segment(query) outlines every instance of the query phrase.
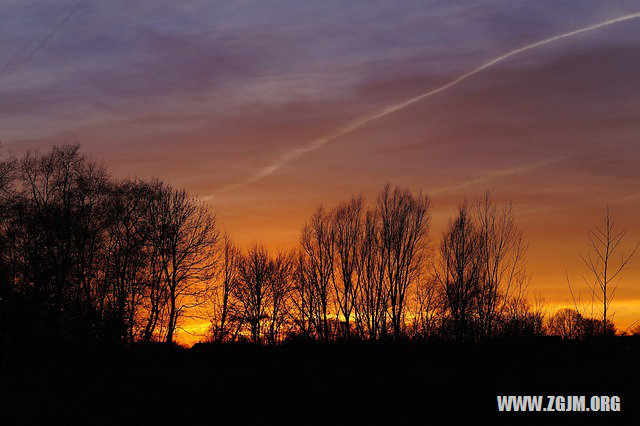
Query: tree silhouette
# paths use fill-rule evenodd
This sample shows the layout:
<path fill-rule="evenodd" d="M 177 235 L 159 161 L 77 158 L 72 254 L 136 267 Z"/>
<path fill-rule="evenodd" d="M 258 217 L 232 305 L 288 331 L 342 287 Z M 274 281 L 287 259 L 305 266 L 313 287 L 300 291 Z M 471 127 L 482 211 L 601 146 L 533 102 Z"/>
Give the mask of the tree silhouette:
<path fill-rule="evenodd" d="M 361 336 L 370 340 L 374 340 L 386 333 L 388 298 L 385 283 L 385 272 L 387 268 L 387 257 L 382 255 L 381 219 L 378 210 L 368 210 L 365 215 L 363 234 L 359 254 L 360 260 L 357 265 L 357 270 L 360 281 L 359 290 L 357 294 L 355 308 L 356 326 Z"/>
<path fill-rule="evenodd" d="M 476 221 L 481 240 L 478 246 L 481 265 L 481 274 L 476 305 L 478 334 L 483 337 L 491 337 L 494 333 L 500 319 L 508 311 L 514 316 L 522 307 L 522 301 L 528 278 L 526 271 L 525 257 L 527 246 L 521 230 L 516 226 L 514 207 L 510 201 L 500 210 L 493 201 L 491 192 L 486 191 L 477 203 L 476 212 Z"/>
<path fill-rule="evenodd" d="M 337 304 L 339 309 L 338 314 L 344 318 L 344 337 L 349 340 L 351 329 L 351 317 L 357 301 L 356 297 L 360 288 L 360 276 L 357 272 L 357 266 L 360 261 L 359 252 L 363 232 L 362 228 L 364 197 L 353 197 L 348 201 L 340 204 L 333 213 L 334 233 L 336 237 L 336 245 L 335 249 L 338 272 L 334 276 L 334 286 Z"/>
<path fill-rule="evenodd" d="M 564 339 L 576 339 L 582 337 L 584 333 L 583 328 L 583 317 L 579 312 L 573 309 L 561 309 L 551 316 L 548 323 L 549 330 L 554 335 L 560 336 Z"/>
<path fill-rule="evenodd" d="M 331 301 L 331 289 L 330 285 L 335 278 L 335 229 L 332 225 L 332 218 L 330 214 L 326 213 L 323 207 L 319 205 L 309 223 L 304 226 L 301 235 L 301 246 L 302 260 L 299 264 L 306 288 L 302 289 L 306 294 L 306 300 L 305 307 L 308 311 L 304 314 L 309 320 L 317 336 L 321 340 L 328 341 L 331 336 L 331 331 L 329 318 Z"/>
<path fill-rule="evenodd" d="M 212 308 L 213 313 L 212 324 L 212 339 L 219 344 L 227 340 L 234 340 L 238 333 L 243 319 L 242 311 L 234 299 L 235 288 L 238 283 L 239 265 L 241 254 L 240 250 L 233 244 L 229 235 L 225 233 L 222 241 L 220 269 L 219 273 L 221 282 L 214 290 L 212 297 Z"/>
<path fill-rule="evenodd" d="M 161 273 L 168 297 L 168 306 L 165 342 L 171 343 L 181 314 L 188 309 L 203 303 L 202 297 L 206 295 L 208 282 L 214 277 L 215 251 L 219 236 L 215 226 L 215 218 L 206 204 L 199 202 L 184 191 L 176 190 L 165 184 L 154 184 L 151 208 L 151 239 L 159 256 Z"/>
<path fill-rule="evenodd" d="M 380 215 L 381 235 L 381 254 L 385 259 L 389 314 L 394 335 L 397 340 L 403 332 L 405 310 L 407 301 L 407 292 L 412 283 L 420 276 L 425 254 L 429 228 L 430 201 L 428 197 L 422 194 L 414 195 L 407 190 L 396 187 L 393 191 L 388 183 L 378 197 L 377 206 Z"/>
<path fill-rule="evenodd" d="M 103 166 L 83 156 L 77 145 L 62 145 L 45 153 L 29 152 L 21 158 L 0 160 L 0 311 L 3 339 L 26 340 L 101 341 L 129 345 L 139 341 L 175 342 L 177 330 L 189 320 L 200 319 L 206 306 L 213 343 L 248 340 L 258 344 L 275 345 L 296 337 L 321 341 L 443 338 L 466 342 L 505 337 L 539 336 L 547 331 L 570 339 L 615 333 L 609 307 L 624 271 L 628 269 L 638 246 L 622 254 L 627 230 L 617 231 L 607 209 L 603 226 L 589 230 L 590 251 L 580 257 L 593 275 L 587 281 L 593 299 L 602 309 L 602 320 L 571 311 L 559 312 L 547 319 L 538 302 L 532 302 L 528 287 L 530 277 L 526 271 L 526 240 L 516 221 L 515 208 L 511 203 L 497 204 L 489 191 L 473 203 L 464 200 L 448 223 L 434 251 L 430 244 L 430 201 L 427 196 L 387 184 L 368 207 L 363 196 L 352 196 L 329 210 L 319 205 L 301 231 L 297 249 L 272 253 L 260 243 L 243 252 L 227 235 L 220 239 L 214 214 L 204 202 L 159 180 L 114 179 Z"/>
<path fill-rule="evenodd" d="M 457 216 L 450 220 L 449 224 L 443 235 L 440 247 L 440 259 L 435 274 L 436 279 L 439 284 L 444 297 L 446 313 L 451 321 L 453 337 L 458 340 L 468 340 L 471 331 L 473 306 L 475 298 L 478 294 L 482 271 L 480 253 L 482 241 L 481 235 L 472 217 L 468 203 L 464 201 L 459 207 Z"/>
<path fill-rule="evenodd" d="M 619 231 L 615 229 L 615 220 L 611 217 L 609 207 L 607 205 L 602 226 L 595 226 L 588 231 L 589 249 L 586 254 L 580 255 L 581 259 L 591 273 L 591 281 L 583 276 L 583 279 L 587 285 L 593 301 L 600 303 L 602 318 L 602 333 L 606 334 L 609 329 L 609 308 L 622 277 L 623 272 L 631 267 L 631 263 L 640 243 L 636 244 L 626 255 L 622 251 L 622 246 L 628 233 L 627 229 Z M 616 260 L 618 253 L 620 258 Z"/>
<path fill-rule="evenodd" d="M 241 258 L 238 265 L 238 284 L 234 286 L 235 296 L 243 307 L 244 317 L 245 322 L 249 325 L 251 338 L 252 342 L 261 344 L 262 340 L 263 325 L 269 317 L 268 310 L 270 301 L 272 297 L 272 283 L 275 273 L 275 266 L 266 248 L 262 245 L 254 244 Z"/>

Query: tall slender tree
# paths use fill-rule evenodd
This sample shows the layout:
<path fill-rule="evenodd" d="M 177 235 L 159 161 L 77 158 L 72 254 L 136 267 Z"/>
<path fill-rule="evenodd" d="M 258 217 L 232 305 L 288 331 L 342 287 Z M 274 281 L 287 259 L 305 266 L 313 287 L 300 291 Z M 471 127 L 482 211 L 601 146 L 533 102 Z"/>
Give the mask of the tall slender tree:
<path fill-rule="evenodd" d="M 610 306 L 622 278 L 622 274 L 631 267 L 632 260 L 640 244 L 639 242 L 624 254 L 623 247 L 628 231 L 627 229 L 617 230 L 615 226 L 615 221 L 611 216 L 609 206 L 607 206 L 605 212 L 602 225 L 596 225 L 588 231 L 589 246 L 588 251 L 580 256 L 583 262 L 590 272 L 590 279 L 583 275 L 583 280 L 588 286 L 593 302 L 600 306 L 602 318 L 602 335 L 607 334 L 612 329 L 610 319 Z"/>

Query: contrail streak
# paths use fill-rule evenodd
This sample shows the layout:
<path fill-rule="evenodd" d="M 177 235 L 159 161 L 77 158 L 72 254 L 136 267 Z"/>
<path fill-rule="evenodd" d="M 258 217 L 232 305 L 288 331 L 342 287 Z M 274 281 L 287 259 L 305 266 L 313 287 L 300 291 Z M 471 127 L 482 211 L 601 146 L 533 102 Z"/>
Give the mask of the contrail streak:
<path fill-rule="evenodd" d="M 71 17 L 76 11 L 84 0 L 79 0 L 78 2 L 63 19 L 56 24 L 43 40 L 38 44 L 34 50 L 30 52 L 26 59 L 21 63 L 11 68 L 11 67 L 19 57 L 24 53 L 30 42 L 24 45 L 22 49 L 0 70 L 0 79 L 6 75 L 9 71 L 13 71 L 22 66 L 26 65 L 40 50 L 58 31 Z M 74 0 L 73 0 L 68 4 L 71 5 Z"/>
<path fill-rule="evenodd" d="M 508 169 L 500 170 L 492 172 L 478 178 L 467 180 L 459 184 L 451 186 L 438 188 L 430 192 L 431 195 L 435 195 L 450 192 L 485 183 L 494 179 L 524 173 L 571 158 L 571 156 L 561 156 L 532 163 L 522 166 Z"/>
<path fill-rule="evenodd" d="M 490 67 L 511 57 L 535 48 L 583 33 L 625 21 L 640 18 L 640 12 L 636 12 L 585 27 L 539 41 L 505 53 L 479 66 L 449 82 L 437 88 L 402 102 L 391 105 L 377 112 L 362 117 L 352 122 L 330 134 L 287 152 L 274 162 L 259 170 L 247 180 L 225 187 L 228 189 L 252 183 L 262 179 L 272 174 L 286 164 L 298 158 L 327 144 L 336 139 L 363 127 L 373 121 L 403 109 L 422 100 L 444 91 L 456 85 Z"/>

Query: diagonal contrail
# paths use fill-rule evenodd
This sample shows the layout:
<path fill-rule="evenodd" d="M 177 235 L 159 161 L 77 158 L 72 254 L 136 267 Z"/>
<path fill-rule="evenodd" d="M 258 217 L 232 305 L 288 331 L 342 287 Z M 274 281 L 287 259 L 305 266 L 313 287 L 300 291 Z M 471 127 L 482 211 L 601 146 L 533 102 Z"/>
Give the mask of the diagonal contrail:
<path fill-rule="evenodd" d="M 494 180 L 494 179 L 507 177 L 512 175 L 521 174 L 571 158 L 571 156 L 560 156 L 527 164 L 522 166 L 495 171 L 480 177 L 471 179 L 452 186 L 442 187 L 429 192 L 430 195 L 436 195 L 450 192 L 474 186 Z"/>
<path fill-rule="evenodd" d="M 424 99 L 444 91 L 456 85 L 478 73 L 508 58 L 538 47 L 580 34 L 625 21 L 640 18 L 640 12 L 636 12 L 605 21 L 542 40 L 505 53 L 479 66 L 449 82 L 437 88 L 402 102 L 391 105 L 377 112 L 361 117 L 330 134 L 303 145 L 290 150 L 270 164 L 258 170 L 255 174 L 245 181 L 230 185 L 224 189 L 228 189 L 252 183 L 262 179 L 272 174 L 286 164 L 302 156 L 307 153 L 315 150 L 340 137 L 363 127 L 373 121 L 405 108 Z"/>
<path fill-rule="evenodd" d="M 12 58 L 5 65 L 0 71 L 0 79 L 2 79 L 7 73 L 27 64 L 58 31 L 71 17 L 76 11 L 84 0 L 79 0 L 77 4 L 66 14 L 62 20 L 58 22 L 40 43 L 31 51 L 23 62 L 15 65 L 16 60 L 23 54 L 31 43 L 31 41 L 23 46 L 23 48 Z M 70 5 L 76 0 L 71 0 Z M 65 10 L 69 7 L 67 6 Z"/>

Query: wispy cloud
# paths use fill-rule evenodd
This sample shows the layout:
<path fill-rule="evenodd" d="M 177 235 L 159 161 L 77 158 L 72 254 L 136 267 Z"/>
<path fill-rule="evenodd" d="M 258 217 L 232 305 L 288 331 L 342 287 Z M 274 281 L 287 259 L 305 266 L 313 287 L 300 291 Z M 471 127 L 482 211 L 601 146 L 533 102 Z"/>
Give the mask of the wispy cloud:
<path fill-rule="evenodd" d="M 272 174 L 288 163 L 297 159 L 366 125 L 381 118 L 399 111 L 427 98 L 445 91 L 469 78 L 494 65 L 514 56 L 539 47 L 567 38 L 629 20 L 640 18 L 640 11 L 611 19 L 538 41 L 513 50 L 503 54 L 479 66 L 449 82 L 437 88 L 414 97 L 402 102 L 391 105 L 371 114 L 359 118 L 329 134 L 304 145 L 296 147 L 286 152 L 279 158 L 270 164 L 257 170 L 252 176 L 243 181 L 223 187 L 220 191 L 231 189 L 250 184 L 260 180 Z"/>
<path fill-rule="evenodd" d="M 0 80 L 8 73 L 26 65 L 44 46 L 62 27 L 72 16 L 77 10 L 83 1 L 84 0 L 79 0 L 74 5 L 74 0 L 72 0 L 62 13 L 62 19 L 58 19 L 53 27 L 42 40 L 36 43 L 33 49 L 29 50 L 29 47 L 33 44 L 30 42 L 24 45 L 22 49 L 13 56 L 0 70 Z"/>
<path fill-rule="evenodd" d="M 441 187 L 429 192 L 430 194 L 435 195 L 462 190 L 471 187 L 488 183 L 496 179 L 522 174 L 571 158 L 573 156 L 561 156 L 516 167 L 499 170 L 489 173 L 477 178 L 467 180 L 461 183 L 451 186 Z"/>

